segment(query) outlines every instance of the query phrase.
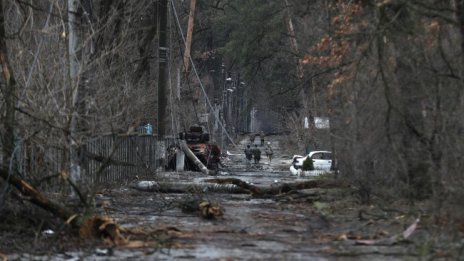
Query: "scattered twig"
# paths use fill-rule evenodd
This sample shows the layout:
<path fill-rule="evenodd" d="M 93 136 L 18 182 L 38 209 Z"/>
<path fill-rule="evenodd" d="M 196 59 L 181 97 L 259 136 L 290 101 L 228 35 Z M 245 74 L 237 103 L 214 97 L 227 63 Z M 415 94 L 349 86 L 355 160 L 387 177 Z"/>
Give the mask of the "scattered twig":
<path fill-rule="evenodd" d="M 417 228 L 418 222 L 419 224 L 420 219 L 418 218 L 404 231 L 401 233 L 385 239 L 371 240 L 357 240 L 356 239 L 355 244 L 360 245 L 393 245 L 405 240 L 411 236 Z"/>

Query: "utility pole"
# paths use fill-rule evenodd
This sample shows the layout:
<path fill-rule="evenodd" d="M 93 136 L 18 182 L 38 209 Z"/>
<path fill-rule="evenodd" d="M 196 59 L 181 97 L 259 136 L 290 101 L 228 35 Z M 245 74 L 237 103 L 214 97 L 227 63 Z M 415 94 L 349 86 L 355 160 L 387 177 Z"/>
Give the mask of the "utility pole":
<path fill-rule="evenodd" d="M 159 0 L 158 16 L 159 20 L 159 55 L 158 59 L 159 63 L 158 88 L 158 139 L 161 140 L 165 138 L 165 130 L 167 125 L 167 121 L 166 117 L 167 113 L 167 102 L 168 100 L 166 88 L 167 72 L 168 47 L 167 46 L 167 13 L 168 9 L 167 0 Z"/>
<path fill-rule="evenodd" d="M 196 2 L 196 0 L 191 0 L 190 7 L 190 9 L 188 23 L 187 37 L 185 46 L 184 57 L 184 71 L 187 75 L 189 70 L 190 58 L 191 48 L 193 35 L 194 21 Z"/>
<path fill-rule="evenodd" d="M 1 152 L 3 155 L 3 164 L 8 165 L 13 158 L 13 153 L 15 145 L 15 139 L 16 119 L 15 108 L 17 100 L 15 93 L 17 86 L 16 82 L 8 56 L 8 50 L 6 40 L 6 32 L 5 27 L 6 27 L 3 2 L 1 0 L 0 2 L 0 60 L 1 74 L 3 78 L 3 84 L 0 85 L 0 92 L 2 92 L 4 107 L 2 107 L 2 115 L 5 111 L 3 123 L 5 132 L 0 137 L 3 147 Z"/>

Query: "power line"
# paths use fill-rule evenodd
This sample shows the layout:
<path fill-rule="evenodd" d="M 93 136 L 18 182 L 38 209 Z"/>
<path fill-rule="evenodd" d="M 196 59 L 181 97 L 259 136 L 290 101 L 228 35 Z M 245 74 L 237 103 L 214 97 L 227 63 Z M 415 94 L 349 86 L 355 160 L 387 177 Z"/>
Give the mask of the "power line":
<path fill-rule="evenodd" d="M 189 56 L 189 59 L 196 77 L 197 78 L 201 89 L 207 103 L 211 111 L 215 111 L 206 92 L 202 82 L 200 78 L 193 60 L 191 56 Z M 175 5 L 174 5 L 173 1 L 170 1 L 177 26 L 184 44 L 185 46 L 186 40 L 180 24 Z M 238 147 L 230 136 L 222 122 L 214 112 L 213 114 L 215 118 L 215 119 L 219 124 L 224 132 L 225 132 L 226 136 L 231 143 L 236 147 Z"/>

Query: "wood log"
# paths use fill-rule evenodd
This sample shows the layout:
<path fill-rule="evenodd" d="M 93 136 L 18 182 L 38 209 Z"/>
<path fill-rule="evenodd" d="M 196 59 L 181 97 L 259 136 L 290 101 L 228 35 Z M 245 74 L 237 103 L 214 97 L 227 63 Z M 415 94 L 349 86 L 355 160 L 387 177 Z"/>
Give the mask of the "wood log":
<path fill-rule="evenodd" d="M 213 179 L 209 179 L 204 181 L 209 183 L 224 184 L 233 184 L 250 192 L 255 196 L 261 196 L 276 195 L 292 191 L 305 189 L 316 188 L 333 188 L 347 186 L 339 181 L 329 180 L 319 179 L 321 180 L 310 180 L 301 182 L 289 183 L 284 183 L 278 186 L 267 186 L 269 187 L 251 185 L 239 179 L 235 178 L 217 178 Z"/>
<path fill-rule="evenodd" d="M 130 187 L 140 191 L 166 193 L 193 193 L 197 192 L 222 193 L 250 193 L 254 196 L 269 196 L 287 193 L 293 191 L 314 188 L 333 188 L 342 187 L 346 186 L 339 181 L 329 180 L 313 180 L 291 183 L 284 183 L 278 186 L 255 186 L 236 178 L 218 178 L 204 180 L 205 183 L 174 182 L 141 181 L 135 184 Z"/>
<path fill-rule="evenodd" d="M 13 186 L 18 190 L 32 203 L 50 212 L 57 217 L 58 217 L 65 221 L 68 221 L 71 226 L 78 228 L 83 222 L 82 217 L 78 215 L 73 211 L 46 197 L 46 195 L 39 191 L 26 181 L 14 174 L 8 172 L 6 169 L 0 168 L 0 175 L 5 181 Z"/>
<path fill-rule="evenodd" d="M 74 211 L 46 197 L 46 195 L 39 191 L 23 179 L 9 172 L 5 168 L 0 168 L 0 177 L 20 191 L 30 202 L 50 212 L 55 216 L 62 219 L 65 223 L 70 225 L 75 229 L 79 231 L 79 235 L 84 239 L 91 238 L 99 238 L 114 245 L 124 245 L 128 243 L 125 237 L 121 235 L 119 227 L 110 217 L 102 217 L 97 215 L 93 216 L 84 216 L 74 212 Z"/>
<path fill-rule="evenodd" d="M 246 190 L 233 184 L 208 184 L 202 183 L 196 184 L 185 182 L 167 182 L 145 181 L 141 181 L 136 184 L 132 185 L 131 184 L 131 188 L 141 191 L 151 192 L 168 193 L 193 193 L 197 192 L 218 193 L 249 193 L 249 190 Z"/>

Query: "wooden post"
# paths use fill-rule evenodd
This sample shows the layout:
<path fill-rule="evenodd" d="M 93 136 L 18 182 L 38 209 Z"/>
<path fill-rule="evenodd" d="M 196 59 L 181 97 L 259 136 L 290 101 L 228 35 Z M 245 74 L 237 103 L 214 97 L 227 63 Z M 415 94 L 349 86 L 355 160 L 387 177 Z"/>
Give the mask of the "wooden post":
<path fill-rule="evenodd" d="M 194 19 L 196 3 L 196 0 L 191 0 L 188 24 L 187 37 L 185 46 L 184 57 L 184 72 L 187 74 L 189 70 L 190 59 L 190 55 L 192 40 L 193 35 Z"/>
<path fill-rule="evenodd" d="M 167 116 L 167 103 L 168 99 L 166 89 L 168 49 L 167 44 L 167 13 L 168 9 L 167 0 L 160 0 L 158 9 L 159 15 L 159 55 L 158 59 L 159 63 L 158 88 L 158 127 L 157 125 L 158 133 L 158 137 L 161 141 L 165 136 L 165 130 L 167 123 L 166 114 Z"/>

